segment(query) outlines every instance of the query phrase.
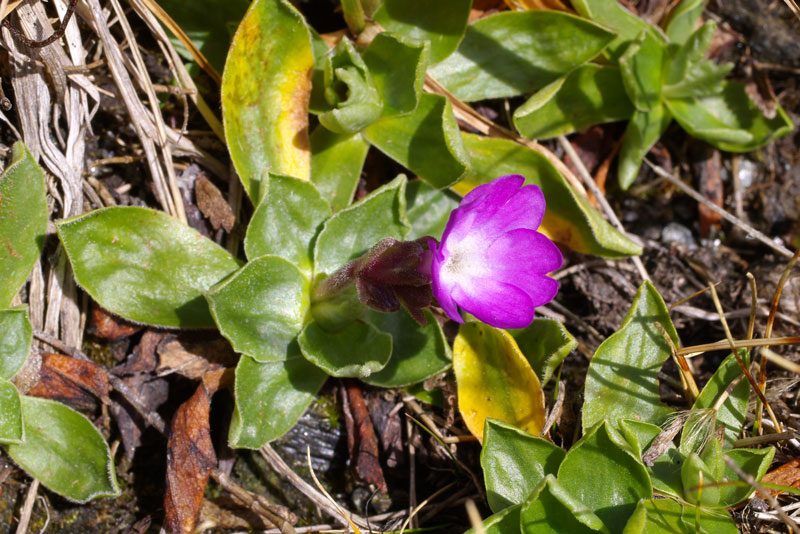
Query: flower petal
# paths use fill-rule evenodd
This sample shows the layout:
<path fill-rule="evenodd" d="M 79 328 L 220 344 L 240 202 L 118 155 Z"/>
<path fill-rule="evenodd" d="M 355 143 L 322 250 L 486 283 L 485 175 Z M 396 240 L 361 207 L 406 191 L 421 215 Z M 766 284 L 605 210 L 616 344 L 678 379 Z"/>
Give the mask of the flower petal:
<path fill-rule="evenodd" d="M 469 285 L 458 285 L 453 289 L 452 296 L 456 303 L 464 310 L 470 313 L 483 322 L 498 328 L 522 328 L 527 326 L 533 321 L 535 308 L 531 299 L 525 291 L 513 285 L 496 280 L 481 278 L 472 278 Z"/>
<path fill-rule="evenodd" d="M 546 205 L 544 195 L 539 187 L 531 184 L 523 187 L 503 205 L 497 211 L 492 218 L 481 226 L 480 231 L 486 235 L 493 238 L 504 232 L 519 228 L 525 228 L 531 230 L 537 230 L 542 222 Z"/>
<path fill-rule="evenodd" d="M 537 231 L 524 228 L 519 228 L 503 234 L 493 241 L 486 252 L 487 257 L 492 260 L 493 271 L 522 271 L 542 274 L 554 271 L 562 266 L 563 260 L 562 254 L 556 245 L 545 236 Z"/>
<path fill-rule="evenodd" d="M 462 200 L 458 208 L 452 212 L 442 238 L 443 243 L 449 238 L 460 240 L 464 238 L 469 232 L 481 230 L 482 226 L 489 222 L 501 208 L 519 192 L 526 179 L 520 175 L 508 175 L 477 187 L 468 193 Z"/>

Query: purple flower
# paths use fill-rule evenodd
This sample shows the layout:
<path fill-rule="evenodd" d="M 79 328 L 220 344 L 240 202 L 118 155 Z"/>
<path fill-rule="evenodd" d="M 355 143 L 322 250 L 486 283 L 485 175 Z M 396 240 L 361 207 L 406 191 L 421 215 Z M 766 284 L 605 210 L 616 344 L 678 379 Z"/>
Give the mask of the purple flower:
<path fill-rule="evenodd" d="M 463 324 L 459 308 L 486 323 L 499 328 L 523 328 L 533 321 L 535 308 L 553 300 L 558 290 L 558 283 L 546 275 L 562 266 L 562 256 L 555 244 L 537 230 L 545 213 L 545 198 L 537 185 L 523 186 L 525 178 L 519 175 L 508 175 L 475 188 L 463 198 L 458 208 L 452 211 L 439 245 L 431 239 L 428 246 L 433 253 L 431 269 L 433 295 L 450 318 Z"/>

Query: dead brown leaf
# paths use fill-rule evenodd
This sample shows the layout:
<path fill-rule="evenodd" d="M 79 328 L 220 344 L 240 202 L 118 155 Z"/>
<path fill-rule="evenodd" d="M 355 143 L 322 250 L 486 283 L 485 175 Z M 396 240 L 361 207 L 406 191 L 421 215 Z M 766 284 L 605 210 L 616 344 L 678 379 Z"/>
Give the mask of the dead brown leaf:
<path fill-rule="evenodd" d="M 74 408 L 90 410 L 97 407 L 96 399 L 100 399 L 104 403 L 110 403 L 109 395 L 110 387 L 106 370 L 93 362 L 53 353 L 43 353 L 39 381 L 33 388 L 28 391 L 28 395 L 59 401 Z"/>
<path fill-rule="evenodd" d="M 211 337 L 207 334 L 189 333 L 176 334 L 169 334 L 160 341 L 156 349 L 159 359 L 157 370 L 159 374 L 165 374 L 173 372 L 194 380 L 199 379 L 210 371 L 224 367 L 234 367 L 238 358 L 227 341 L 218 337 Z"/>
<path fill-rule="evenodd" d="M 767 473 L 762 479 L 762 483 L 774 484 L 778 485 L 787 486 L 793 488 L 800 488 L 800 456 L 790 461 Z M 770 493 L 777 495 L 784 493 L 783 491 L 770 489 Z"/>
<path fill-rule="evenodd" d="M 144 326 L 135 324 L 113 315 L 98 304 L 94 303 L 91 312 L 90 333 L 100 338 L 116 341 L 132 335 L 141 330 Z"/>
<path fill-rule="evenodd" d="M 198 208 L 209 221 L 214 229 L 224 228 L 227 232 L 231 232 L 235 224 L 235 216 L 231 207 L 217 187 L 202 174 L 195 181 L 195 195 Z"/>
<path fill-rule="evenodd" d="M 167 485 L 164 499 L 165 517 L 165 525 L 169 532 L 189 534 L 193 532 L 211 470 L 216 466 L 216 456 L 211 439 L 209 426 L 210 398 L 211 393 L 202 382 L 191 398 L 182 404 L 175 413 L 167 446 Z"/>
<path fill-rule="evenodd" d="M 373 484 L 382 492 L 387 494 L 388 490 L 379 461 L 378 441 L 358 382 L 354 380 L 346 380 L 343 391 L 344 411 L 350 458 L 350 464 L 358 478 L 370 484 Z"/>

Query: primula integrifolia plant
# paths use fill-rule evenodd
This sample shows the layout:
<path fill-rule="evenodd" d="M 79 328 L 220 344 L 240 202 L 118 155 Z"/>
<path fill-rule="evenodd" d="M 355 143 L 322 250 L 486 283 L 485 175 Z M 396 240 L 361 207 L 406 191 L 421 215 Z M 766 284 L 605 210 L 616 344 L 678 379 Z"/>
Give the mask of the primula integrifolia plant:
<path fill-rule="evenodd" d="M 498 178 L 469 192 L 451 213 L 440 242 L 431 237 L 424 237 L 415 241 L 403 242 L 388 238 L 382 240 L 365 254 L 349 263 L 320 284 L 316 291 L 317 300 L 326 299 L 354 283 L 359 301 L 382 312 L 394 312 L 404 306 L 419 323 L 424 324 L 422 309 L 432 304 L 431 293 L 451 320 L 463 323 L 462 312 L 468 312 L 484 323 L 500 328 L 523 328 L 533 321 L 535 308 L 553 300 L 558 290 L 558 282 L 546 275 L 562 266 L 562 256 L 555 244 L 538 230 L 545 212 L 545 198 L 538 185 L 524 185 L 525 178 L 518 174 Z"/>

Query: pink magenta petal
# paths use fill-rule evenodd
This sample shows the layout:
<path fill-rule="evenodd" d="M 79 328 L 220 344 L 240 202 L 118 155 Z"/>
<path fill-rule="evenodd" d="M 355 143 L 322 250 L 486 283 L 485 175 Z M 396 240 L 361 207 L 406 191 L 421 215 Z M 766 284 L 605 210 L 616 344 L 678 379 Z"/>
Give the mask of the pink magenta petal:
<path fill-rule="evenodd" d="M 476 217 L 476 225 L 481 223 L 481 230 L 485 235 L 493 237 L 513 229 L 524 228 L 531 230 L 535 230 L 539 228 L 545 212 L 545 198 L 540 188 L 535 185 L 528 185 L 523 187 L 503 205 L 496 212 L 489 220 L 481 221 Z"/>
<path fill-rule="evenodd" d="M 453 298 L 466 312 L 470 313 L 483 322 L 499 328 L 522 328 L 529 325 L 533 321 L 535 307 L 526 292 L 512 285 L 494 280 L 489 279 L 473 278 L 471 284 L 466 286 L 458 285 L 453 291 Z"/>
<path fill-rule="evenodd" d="M 520 228 L 507 232 L 495 240 L 488 248 L 486 256 L 492 258 L 494 270 L 503 271 L 528 271 L 540 274 L 548 273 L 559 269 L 563 262 L 562 254 L 556 245 L 545 236 L 534 230 Z"/>

